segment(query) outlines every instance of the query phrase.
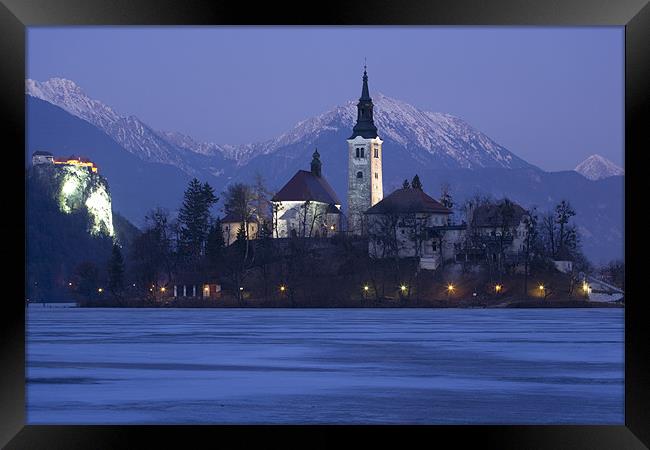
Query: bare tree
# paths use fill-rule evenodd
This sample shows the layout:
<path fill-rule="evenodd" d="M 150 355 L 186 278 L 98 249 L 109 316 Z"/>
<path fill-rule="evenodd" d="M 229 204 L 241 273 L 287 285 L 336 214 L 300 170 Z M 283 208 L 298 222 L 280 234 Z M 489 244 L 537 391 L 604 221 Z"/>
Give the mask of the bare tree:
<path fill-rule="evenodd" d="M 414 246 L 415 256 L 420 258 L 422 251 L 423 244 L 427 239 L 428 235 L 427 230 L 427 218 L 414 213 L 410 213 L 406 214 L 402 214 L 400 226 L 407 230 L 407 236 Z"/>
<path fill-rule="evenodd" d="M 272 205 L 272 222 L 273 232 L 276 238 L 279 238 L 279 225 L 278 221 L 280 216 L 282 212 L 285 208 L 281 202 L 273 202 Z"/>
<path fill-rule="evenodd" d="M 255 198 L 253 189 L 249 185 L 241 183 L 236 183 L 229 186 L 224 194 L 224 209 L 227 214 L 231 214 L 239 220 L 243 227 L 245 242 L 245 260 L 248 256 L 250 235 L 249 237 L 249 224 L 254 217 L 255 209 Z"/>
<path fill-rule="evenodd" d="M 269 199 L 271 195 L 270 191 L 266 186 L 263 176 L 257 171 L 254 176 L 254 182 L 252 186 L 252 201 L 254 212 L 258 219 L 260 224 L 270 219 L 270 209 L 269 207 L 270 203 Z"/>
<path fill-rule="evenodd" d="M 572 229 L 569 225 L 570 218 L 576 215 L 575 211 L 568 201 L 562 200 L 555 208 L 555 220 L 559 227 L 558 232 L 558 242 L 557 244 L 559 252 L 563 252 L 573 246 L 577 235 L 574 228 Z"/>
<path fill-rule="evenodd" d="M 524 295 L 528 297 L 528 281 L 531 257 L 533 252 L 536 247 L 538 233 L 537 226 L 538 219 L 535 208 L 533 208 L 524 216 L 523 220 L 526 232 L 524 243 Z"/>

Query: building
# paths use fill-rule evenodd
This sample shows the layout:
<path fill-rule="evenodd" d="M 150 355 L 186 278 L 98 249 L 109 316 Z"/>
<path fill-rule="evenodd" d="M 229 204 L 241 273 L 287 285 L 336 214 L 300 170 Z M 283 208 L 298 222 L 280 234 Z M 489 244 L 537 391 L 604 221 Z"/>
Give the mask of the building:
<path fill-rule="evenodd" d="M 364 217 L 364 212 L 383 199 L 382 154 L 382 145 L 383 141 L 379 138 L 373 117 L 373 103 L 369 93 L 367 72 L 364 66 L 362 92 L 357 105 L 358 115 L 352 134 L 348 139 L 348 230 L 351 234 L 358 235 L 365 234 Z"/>
<path fill-rule="evenodd" d="M 497 261 L 501 256 L 511 261 L 523 250 L 526 236 L 526 224 L 525 219 L 528 213 L 524 208 L 508 199 L 504 199 L 496 203 L 485 204 L 470 208 L 469 215 L 470 219 L 468 224 L 467 237 L 464 254 L 458 252 L 457 259 L 464 260 L 472 260 L 486 256 L 493 261 Z"/>
<path fill-rule="evenodd" d="M 32 164 L 34 165 L 45 164 L 54 164 L 54 157 L 51 153 L 44 151 L 37 151 L 33 153 L 32 158 Z"/>
<path fill-rule="evenodd" d="M 233 214 L 228 214 L 223 218 L 221 220 L 221 227 L 225 245 L 228 246 L 235 242 L 240 229 L 244 229 L 244 221 L 241 220 L 241 217 L 237 217 Z M 253 239 L 257 239 L 259 230 L 259 221 L 254 217 L 247 221 L 247 236 L 249 240 Z"/>
<path fill-rule="evenodd" d="M 173 298 L 186 297 L 192 298 L 213 299 L 221 298 L 221 285 L 215 282 L 196 282 L 198 283 L 178 284 L 173 284 L 171 293 Z"/>
<path fill-rule="evenodd" d="M 318 237 L 329 236 L 339 231 L 341 223 L 341 203 L 333 189 L 322 175 L 322 165 L 319 154 L 316 149 L 312 156 L 311 171 L 300 170 L 271 198 L 272 208 L 273 237 L 277 238 L 296 237 Z"/>
<path fill-rule="evenodd" d="M 460 236 L 464 227 L 458 230 L 454 230 L 450 223 L 452 211 L 444 206 L 421 190 L 416 188 L 403 188 L 395 191 L 370 208 L 365 212 L 370 256 L 375 258 L 398 257 L 419 257 L 421 268 L 435 269 L 444 258 L 442 241 L 441 237 L 445 236 L 445 242 L 453 236 Z"/>
<path fill-rule="evenodd" d="M 69 165 L 87 168 L 90 172 L 97 173 L 98 169 L 96 165 L 89 159 L 85 157 L 72 155 L 72 156 L 60 158 L 54 158 L 53 163 L 56 165 Z"/>

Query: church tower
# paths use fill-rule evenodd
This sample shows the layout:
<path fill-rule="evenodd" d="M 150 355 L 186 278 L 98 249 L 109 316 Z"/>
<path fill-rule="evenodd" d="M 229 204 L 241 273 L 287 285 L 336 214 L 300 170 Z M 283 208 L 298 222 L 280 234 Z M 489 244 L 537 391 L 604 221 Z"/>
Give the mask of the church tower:
<path fill-rule="evenodd" d="M 382 156 L 382 140 L 378 137 L 377 130 L 373 118 L 373 104 L 369 92 L 367 71 L 364 65 L 362 92 L 357 107 L 357 120 L 351 136 L 347 139 L 348 145 L 348 229 L 352 234 L 359 235 L 365 234 L 364 219 L 364 212 L 383 199 Z"/>

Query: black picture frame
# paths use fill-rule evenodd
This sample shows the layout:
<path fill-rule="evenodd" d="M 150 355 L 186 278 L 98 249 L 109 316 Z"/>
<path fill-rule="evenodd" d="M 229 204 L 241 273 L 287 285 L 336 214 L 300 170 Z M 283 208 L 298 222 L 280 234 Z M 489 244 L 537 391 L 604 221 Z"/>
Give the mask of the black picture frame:
<path fill-rule="evenodd" d="M 26 26 L 87 25 L 498 25 L 569 26 L 610 25 L 625 26 L 625 140 L 626 144 L 625 215 L 626 288 L 627 294 L 625 317 L 625 426 L 395 426 L 373 427 L 281 426 L 277 427 L 205 426 L 25 426 L 25 333 L 24 286 L 15 280 L 24 280 L 24 244 L 24 223 L 7 215 L 2 226 L 2 235 L 16 246 L 4 259 L 8 262 L 0 325 L 2 356 L 0 370 L 0 444 L 9 448 L 95 448 L 134 447 L 133 439 L 142 439 L 148 448 L 157 444 L 187 446 L 191 440 L 211 446 L 223 444 L 228 437 L 243 446 L 261 437 L 266 443 L 286 444 L 291 441 L 302 446 L 339 444 L 338 430 L 353 431 L 362 437 L 400 446 L 416 438 L 433 445 L 445 441 L 462 446 L 469 444 L 480 447 L 542 449 L 627 449 L 646 448 L 650 445 L 649 354 L 648 326 L 640 287 L 643 279 L 642 264 L 632 264 L 643 251 L 633 244 L 640 234 L 642 208 L 633 208 L 643 193 L 633 187 L 641 174 L 648 112 L 650 76 L 650 6 L 646 0 L 609 1 L 566 0 L 562 1 L 509 0 L 478 1 L 466 0 L 428 2 L 400 1 L 304 3 L 282 6 L 272 2 L 255 5 L 244 2 L 231 2 L 148 0 L 0 0 L 0 105 L 4 113 L 3 156 L 13 178 L 6 191 L 5 210 L 24 212 L 24 198 L 16 195 L 16 187 L 24 182 L 24 155 L 18 150 L 25 147 L 25 60 Z"/>

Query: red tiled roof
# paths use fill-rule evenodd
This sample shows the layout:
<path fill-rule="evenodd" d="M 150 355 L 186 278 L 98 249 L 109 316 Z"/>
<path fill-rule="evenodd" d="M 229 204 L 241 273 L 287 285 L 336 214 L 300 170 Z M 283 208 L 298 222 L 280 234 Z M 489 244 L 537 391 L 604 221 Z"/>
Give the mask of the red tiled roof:
<path fill-rule="evenodd" d="M 413 188 L 403 188 L 395 191 L 367 210 L 364 214 L 395 214 L 418 213 L 429 213 L 450 214 L 453 212 L 421 190 Z"/>
<path fill-rule="evenodd" d="M 340 202 L 335 192 L 323 177 L 319 177 L 308 171 L 299 170 L 272 199 L 272 201 L 316 201 L 331 204 L 339 205 Z"/>

